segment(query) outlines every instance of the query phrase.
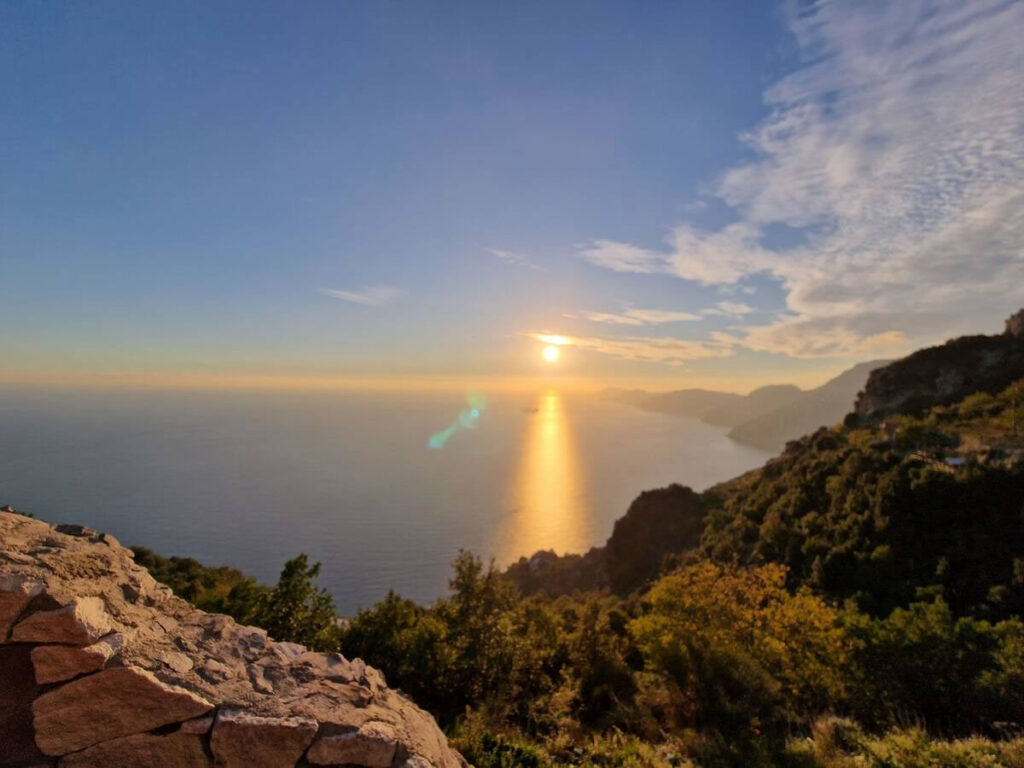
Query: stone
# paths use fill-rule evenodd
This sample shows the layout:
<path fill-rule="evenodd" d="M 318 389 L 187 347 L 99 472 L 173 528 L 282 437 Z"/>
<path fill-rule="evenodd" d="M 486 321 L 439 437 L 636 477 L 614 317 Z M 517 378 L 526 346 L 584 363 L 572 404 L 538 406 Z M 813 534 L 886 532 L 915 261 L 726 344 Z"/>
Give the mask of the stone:
<path fill-rule="evenodd" d="M 0 642 L 6 641 L 12 627 L 33 598 L 43 591 L 43 583 L 26 576 L 13 574 L 0 574 Z"/>
<path fill-rule="evenodd" d="M 426 759 L 419 756 L 412 756 L 406 760 L 401 764 L 400 768 L 435 768 Z"/>
<path fill-rule="evenodd" d="M 88 645 L 94 642 L 110 631 L 111 625 L 102 600 L 96 597 L 80 597 L 73 600 L 70 604 L 58 609 L 39 612 L 32 614 L 15 625 L 11 634 L 11 642 L 60 643 L 74 645 Z"/>
<path fill-rule="evenodd" d="M 214 683 L 220 683 L 230 678 L 233 672 L 232 668 L 221 662 L 215 659 L 208 659 L 198 670 L 199 674 L 208 681 Z"/>
<path fill-rule="evenodd" d="M 68 683 L 37 698 L 32 706 L 37 745 L 44 754 L 55 756 L 82 749 L 107 740 L 142 732 L 202 715 L 214 707 L 207 700 L 187 690 L 163 683 L 147 671 L 130 667 L 108 669 Z"/>
<path fill-rule="evenodd" d="M 123 635 L 114 632 L 91 645 L 82 647 L 62 645 L 40 645 L 32 648 L 32 659 L 36 681 L 41 684 L 63 681 L 104 668 L 108 661 L 116 654 L 123 644 Z"/>
<path fill-rule="evenodd" d="M 210 768 L 213 762 L 205 752 L 201 736 L 178 731 L 167 735 L 149 734 L 137 734 L 107 741 L 63 757 L 58 763 L 58 768 Z"/>
<path fill-rule="evenodd" d="M 397 742 L 393 728 L 385 723 L 377 722 L 368 722 L 355 731 L 320 736 L 307 753 L 307 762 L 316 765 L 354 764 L 370 768 L 388 768 L 393 762 L 397 748 Z"/>
<path fill-rule="evenodd" d="M 0 765 L 21 765 L 24 761 L 39 760 L 43 757 L 33 739 L 31 705 L 39 690 L 34 678 L 29 646 L 10 645 L 0 647 Z"/>
<path fill-rule="evenodd" d="M 189 657 L 179 652 L 169 651 L 161 654 L 160 660 L 168 667 L 179 673 L 185 673 L 192 669 L 194 665 Z"/>
<path fill-rule="evenodd" d="M 317 733 L 318 725 L 316 719 L 305 717 L 290 717 L 280 718 L 262 717 L 240 710 L 222 710 L 217 716 L 209 739 L 217 768 L 292 768 L 301 757 Z"/>
<path fill-rule="evenodd" d="M 213 725 L 215 718 L 215 714 L 211 713 L 187 721 L 181 724 L 178 732 L 183 733 L 197 735 L 205 735 L 209 733 Z"/>
<path fill-rule="evenodd" d="M 97 531 L 86 526 L 77 524 L 58 524 L 53 528 L 57 532 L 72 536 L 90 538 L 98 536 Z"/>
<path fill-rule="evenodd" d="M 346 741 L 373 756 L 367 742 L 399 764 L 416 755 L 435 768 L 465 768 L 460 755 L 451 748 L 433 718 L 400 693 L 388 688 L 382 675 L 364 662 L 337 654 L 314 653 L 296 644 L 274 642 L 263 629 L 242 626 L 229 617 L 204 613 L 170 592 L 132 559 L 131 552 L 104 535 L 63 534 L 44 521 L 18 515 L 0 514 L 0 573 L 0 583 L 16 588 L 33 581 L 31 600 L 18 599 L 13 620 L 25 637 L 56 620 L 50 615 L 27 622 L 28 617 L 87 598 L 103 606 L 110 629 L 101 636 L 83 641 L 73 608 L 56 619 L 77 629 L 77 642 L 47 640 L 49 644 L 90 650 L 72 656 L 82 671 L 94 665 L 92 647 L 116 633 L 124 637 L 123 646 L 99 669 L 38 688 L 29 643 L 0 645 L 18 650 L 37 704 L 22 698 L 14 733 L 34 751 L 16 766 L 50 762 L 54 768 L 58 757 L 138 734 L 162 738 L 174 733 L 202 739 L 208 751 L 216 719 L 210 715 L 216 707 L 239 710 L 268 721 L 308 718 L 324 736 L 364 732 Z M 374 722 L 388 725 L 395 743 L 369 741 Z M 0 766 L 7 764 L 4 752 L 10 739 L 0 734 Z M 38 754 L 34 741 L 53 756 L 52 761 Z M 68 649 L 39 653 L 40 665 L 48 654 L 61 655 Z M 218 740 L 231 734 L 225 727 Z M 33 737 L 33 714 L 38 733 Z"/>
<path fill-rule="evenodd" d="M 1024 338 L 1024 309 L 1022 309 L 1007 319 L 1005 325 L 1005 332 L 1009 335 Z"/>

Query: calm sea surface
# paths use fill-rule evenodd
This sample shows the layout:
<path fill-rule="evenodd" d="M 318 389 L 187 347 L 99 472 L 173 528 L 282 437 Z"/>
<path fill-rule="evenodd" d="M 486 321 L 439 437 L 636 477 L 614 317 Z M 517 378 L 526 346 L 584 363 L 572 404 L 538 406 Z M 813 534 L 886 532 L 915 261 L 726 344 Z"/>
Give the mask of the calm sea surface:
<path fill-rule="evenodd" d="M 679 482 L 701 489 L 764 463 L 768 454 L 730 442 L 721 430 L 693 421 L 675 419 L 587 396 L 542 392 L 532 395 L 501 394 L 470 402 L 464 393 L 89 392 L 0 390 L 0 500 L 50 521 L 82 523 L 113 534 L 126 544 L 142 544 L 166 555 L 192 556 L 207 564 L 232 564 L 264 581 L 274 582 L 284 561 L 302 551 L 323 563 L 321 578 L 344 615 L 378 600 L 390 589 L 425 603 L 444 593 L 451 559 L 463 547 L 504 564 L 542 548 L 576 553 L 603 542 L 632 499 L 642 490 Z M 427 449 L 431 435 L 444 447 Z"/>

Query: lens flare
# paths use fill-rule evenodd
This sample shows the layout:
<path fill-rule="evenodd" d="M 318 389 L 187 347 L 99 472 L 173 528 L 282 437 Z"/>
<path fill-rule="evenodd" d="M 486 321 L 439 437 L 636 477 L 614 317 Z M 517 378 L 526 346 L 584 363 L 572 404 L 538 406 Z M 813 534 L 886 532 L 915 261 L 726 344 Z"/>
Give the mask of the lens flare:
<path fill-rule="evenodd" d="M 556 346 L 550 345 L 543 348 L 542 355 L 545 361 L 553 363 L 559 359 L 560 355 L 560 349 Z"/>
<path fill-rule="evenodd" d="M 462 408 L 456 417 L 447 427 L 429 436 L 427 443 L 428 449 L 433 450 L 444 448 L 449 439 L 457 432 L 461 430 L 472 429 L 476 427 L 486 407 L 486 399 L 481 395 L 474 393 L 467 395 L 466 407 Z"/>

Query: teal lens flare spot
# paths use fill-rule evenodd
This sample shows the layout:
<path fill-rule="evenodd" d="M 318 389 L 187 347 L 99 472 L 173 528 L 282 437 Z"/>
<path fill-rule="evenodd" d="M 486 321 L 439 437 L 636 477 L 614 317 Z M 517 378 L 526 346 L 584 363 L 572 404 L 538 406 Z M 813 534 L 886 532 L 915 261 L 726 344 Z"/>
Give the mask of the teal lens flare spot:
<path fill-rule="evenodd" d="M 462 408 L 451 424 L 442 430 L 434 433 L 428 438 L 427 447 L 431 450 L 438 450 L 444 448 L 450 438 L 457 432 L 461 430 L 476 428 L 486 406 L 486 400 L 481 394 L 471 393 L 466 396 L 467 407 Z"/>

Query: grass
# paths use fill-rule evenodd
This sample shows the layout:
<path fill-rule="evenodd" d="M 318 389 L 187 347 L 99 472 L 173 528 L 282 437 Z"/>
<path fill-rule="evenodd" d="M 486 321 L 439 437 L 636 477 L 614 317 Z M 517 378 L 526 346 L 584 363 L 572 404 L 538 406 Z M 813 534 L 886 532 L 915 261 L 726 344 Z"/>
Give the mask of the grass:
<path fill-rule="evenodd" d="M 865 733 L 853 722 L 837 718 L 828 718 L 816 724 L 811 738 L 791 741 L 786 754 L 792 766 L 802 768 L 1024 768 L 1024 737 L 997 741 L 981 737 L 974 737 L 949 741 L 935 739 L 918 729 L 906 729 L 891 732 L 883 736 L 871 736 Z"/>

